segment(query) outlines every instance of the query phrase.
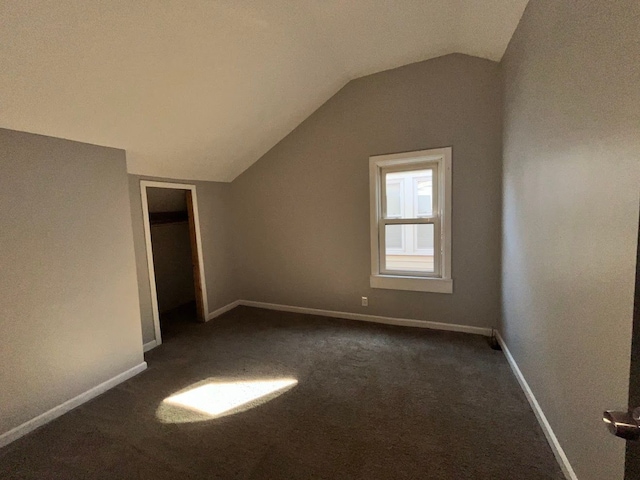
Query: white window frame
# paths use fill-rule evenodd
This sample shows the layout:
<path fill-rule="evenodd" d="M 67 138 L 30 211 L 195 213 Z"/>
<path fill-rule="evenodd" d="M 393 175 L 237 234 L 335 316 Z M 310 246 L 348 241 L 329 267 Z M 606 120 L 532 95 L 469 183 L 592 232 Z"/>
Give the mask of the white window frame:
<path fill-rule="evenodd" d="M 375 288 L 442 293 L 453 293 L 453 281 L 451 277 L 451 229 L 452 151 L 451 147 L 394 154 L 371 156 L 369 160 L 370 182 L 370 224 L 371 246 L 371 266 L 370 287 Z M 434 257 L 435 273 L 402 271 L 398 272 L 383 271 L 382 267 L 385 253 L 384 236 L 385 225 L 396 224 L 423 224 L 433 224 L 437 235 L 434 239 Z M 432 198 L 433 212 L 432 217 L 419 217 L 407 219 L 385 219 L 385 186 L 382 181 L 384 174 L 397 171 L 424 168 L 434 168 L 432 180 L 434 194 Z"/>

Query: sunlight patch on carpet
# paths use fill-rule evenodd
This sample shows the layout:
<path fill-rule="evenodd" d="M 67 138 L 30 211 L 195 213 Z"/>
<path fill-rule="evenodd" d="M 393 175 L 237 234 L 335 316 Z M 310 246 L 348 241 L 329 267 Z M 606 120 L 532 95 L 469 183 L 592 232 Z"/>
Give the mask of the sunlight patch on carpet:
<path fill-rule="evenodd" d="M 293 378 L 278 378 L 277 379 L 235 380 L 208 379 L 193 385 L 164 399 L 156 414 L 157 418 L 164 423 L 180 423 L 204 421 L 242 412 L 263 404 L 281 395 L 292 388 L 297 384 L 297 380 Z"/>

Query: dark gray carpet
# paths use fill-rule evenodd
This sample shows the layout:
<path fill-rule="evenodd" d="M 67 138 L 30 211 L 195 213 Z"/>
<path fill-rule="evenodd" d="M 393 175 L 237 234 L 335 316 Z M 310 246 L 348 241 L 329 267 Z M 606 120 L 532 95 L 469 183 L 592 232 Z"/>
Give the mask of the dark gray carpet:
<path fill-rule="evenodd" d="M 0 451 L 0 479 L 58 479 L 369 479 L 493 479 L 564 479 L 539 426 L 502 353 L 490 349 L 485 338 L 466 334 L 394 327 L 241 307 L 207 324 L 174 323 L 166 343 L 147 354 L 148 370 Z M 299 384 L 266 403 L 244 411 L 214 419 L 159 408 L 166 396 L 209 378 L 240 380 L 295 377 Z"/>

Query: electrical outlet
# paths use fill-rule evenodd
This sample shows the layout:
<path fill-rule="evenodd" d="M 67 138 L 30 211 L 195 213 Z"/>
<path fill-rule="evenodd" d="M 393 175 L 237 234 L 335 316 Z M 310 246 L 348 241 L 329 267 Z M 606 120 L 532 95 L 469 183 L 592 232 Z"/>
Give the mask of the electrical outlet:
<path fill-rule="evenodd" d="M 368 297 L 363 296 L 362 298 L 361 296 L 361 302 L 362 306 L 368 306 Z"/>

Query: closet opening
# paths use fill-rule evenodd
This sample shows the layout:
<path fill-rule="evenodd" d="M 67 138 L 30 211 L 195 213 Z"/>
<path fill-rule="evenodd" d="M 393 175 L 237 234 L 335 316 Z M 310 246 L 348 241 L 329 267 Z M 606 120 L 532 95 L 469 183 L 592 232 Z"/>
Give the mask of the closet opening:
<path fill-rule="evenodd" d="M 207 303 L 202 252 L 195 185 L 141 181 L 141 190 L 150 285 L 156 346 L 181 334 L 190 323 L 206 321 Z"/>

